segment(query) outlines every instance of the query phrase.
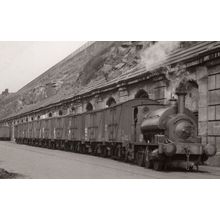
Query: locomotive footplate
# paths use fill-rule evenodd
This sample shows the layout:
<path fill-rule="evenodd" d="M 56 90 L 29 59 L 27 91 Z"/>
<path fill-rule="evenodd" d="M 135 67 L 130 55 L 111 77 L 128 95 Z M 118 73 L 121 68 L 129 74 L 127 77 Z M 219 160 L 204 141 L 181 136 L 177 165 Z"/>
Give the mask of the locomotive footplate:
<path fill-rule="evenodd" d="M 175 158 L 172 163 L 172 165 L 182 167 L 186 169 L 187 170 L 192 170 L 194 166 L 198 172 L 198 167 L 204 160 L 202 159 L 205 153 L 204 147 L 202 144 L 198 143 L 176 143 L 176 153 Z"/>
<path fill-rule="evenodd" d="M 176 154 L 184 154 L 189 156 L 190 155 L 202 155 L 204 153 L 204 149 L 203 145 L 202 145 L 199 143 L 175 143 L 176 147 Z"/>
<path fill-rule="evenodd" d="M 158 153 L 160 154 L 158 155 L 163 155 L 167 158 L 165 160 L 168 166 L 175 167 L 181 167 L 187 170 L 192 170 L 194 166 L 198 171 L 198 167 L 202 162 L 203 155 L 205 154 L 204 147 L 202 144 L 198 143 L 178 143 L 172 142 L 172 145 L 171 143 L 167 144 L 160 144 Z M 171 148 L 171 146 L 175 146 L 175 148 Z M 174 149 L 175 150 L 170 150 L 170 149 Z M 168 157 L 169 158 L 171 159 L 169 161 Z"/>
<path fill-rule="evenodd" d="M 185 161 L 183 162 L 183 166 L 185 167 L 187 171 L 192 170 L 195 165 L 197 171 L 198 171 L 198 167 L 201 162 L 201 156 L 204 152 L 204 146 L 199 143 L 187 143 L 181 144 L 183 143 L 178 143 L 177 146 L 177 152 L 175 153 L 182 155 L 180 154 L 185 155 Z M 196 154 L 196 158 L 194 157 Z"/>

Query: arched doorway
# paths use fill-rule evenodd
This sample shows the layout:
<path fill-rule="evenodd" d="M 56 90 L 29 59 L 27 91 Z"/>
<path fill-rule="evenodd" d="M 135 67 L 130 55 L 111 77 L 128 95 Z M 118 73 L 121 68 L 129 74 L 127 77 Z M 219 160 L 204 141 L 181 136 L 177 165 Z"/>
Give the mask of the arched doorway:
<path fill-rule="evenodd" d="M 107 100 L 106 105 L 109 107 L 115 105 L 116 103 L 115 99 L 112 97 L 111 97 Z"/>
<path fill-rule="evenodd" d="M 198 113 L 199 99 L 199 91 L 197 82 L 194 80 L 188 80 L 186 83 L 187 94 L 185 100 L 185 107 L 192 111 L 194 114 L 194 115 L 198 117 Z"/>
<path fill-rule="evenodd" d="M 135 94 L 135 98 L 149 98 L 149 96 L 147 92 L 143 89 L 142 89 L 138 90 L 139 91 Z"/>

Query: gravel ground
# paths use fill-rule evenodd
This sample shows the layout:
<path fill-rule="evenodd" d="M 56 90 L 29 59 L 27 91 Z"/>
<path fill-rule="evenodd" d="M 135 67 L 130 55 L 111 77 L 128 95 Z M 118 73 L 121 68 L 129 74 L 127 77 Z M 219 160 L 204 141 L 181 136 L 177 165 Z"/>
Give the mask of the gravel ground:
<path fill-rule="evenodd" d="M 0 179 L 10 179 L 19 178 L 19 175 L 18 174 L 9 172 L 3 169 L 0 169 Z"/>
<path fill-rule="evenodd" d="M 159 172 L 143 168 L 138 166 L 109 159 L 74 153 L 33 147 L 24 145 L 20 145 L 10 142 L 0 142 L 0 167 L 6 178 L 24 178 L 47 179 L 67 179 L 71 178 L 80 179 L 96 178 L 109 179 L 141 179 L 164 178 L 198 179 L 213 178 L 220 178 L 220 167 L 209 167 L 205 166 L 201 167 L 199 172 L 189 172 L 178 170 Z"/>

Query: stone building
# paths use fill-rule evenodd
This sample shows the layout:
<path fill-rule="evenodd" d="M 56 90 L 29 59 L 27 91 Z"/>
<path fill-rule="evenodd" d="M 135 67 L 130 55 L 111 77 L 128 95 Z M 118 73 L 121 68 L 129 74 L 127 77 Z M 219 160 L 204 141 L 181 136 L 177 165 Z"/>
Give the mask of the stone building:
<path fill-rule="evenodd" d="M 21 112 L 2 119 L 3 123 L 15 124 L 27 120 L 37 120 L 41 118 L 50 117 L 67 114 L 74 114 L 107 107 L 133 98 L 144 97 L 159 101 L 160 103 L 168 104 L 171 97 L 175 96 L 174 90 L 182 80 L 185 80 L 188 92 L 186 98 L 186 107 L 192 110 L 198 118 L 199 135 L 200 135 L 204 144 L 209 143 L 216 144 L 219 153 L 220 151 L 220 42 L 188 42 L 185 47 L 185 43 L 171 51 L 168 51 L 163 58 L 154 63 L 150 66 L 146 66 L 144 62 L 140 62 L 123 69 L 122 73 L 118 75 L 105 74 L 105 70 L 108 74 L 112 69 L 122 68 L 128 64 L 125 62 L 121 62 L 112 67 L 107 64 L 107 57 L 103 57 L 103 53 L 99 53 L 96 57 L 90 54 L 94 54 L 87 49 L 86 58 L 88 61 L 89 53 L 91 58 L 84 69 L 87 74 L 83 76 L 87 78 L 89 73 L 96 74 L 97 69 L 103 72 L 104 77 L 98 77 L 74 94 L 63 95 L 61 99 L 57 99 L 53 100 L 49 103 L 44 103 Z M 134 52 L 145 49 L 158 43 L 152 42 L 133 42 L 121 44 L 122 49 L 130 47 Z M 56 93 L 54 89 L 54 84 L 47 84 L 47 93 L 52 95 Z M 210 161 L 211 164 L 220 165 L 218 155 Z M 108 50 L 113 50 L 110 46 L 114 43 L 108 43 Z M 136 62 L 133 56 L 130 63 Z M 100 64 L 103 68 L 100 70 Z"/>

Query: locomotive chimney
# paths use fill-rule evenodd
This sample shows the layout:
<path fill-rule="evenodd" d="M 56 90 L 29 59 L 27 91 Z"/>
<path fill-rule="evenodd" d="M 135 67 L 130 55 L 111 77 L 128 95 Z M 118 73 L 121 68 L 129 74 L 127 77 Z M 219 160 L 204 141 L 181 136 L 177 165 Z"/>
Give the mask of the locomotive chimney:
<path fill-rule="evenodd" d="M 177 88 L 176 90 L 176 94 L 178 97 L 178 113 L 183 114 L 185 110 L 185 97 L 187 93 L 186 86 L 184 82 L 181 82 Z"/>
<path fill-rule="evenodd" d="M 172 96 L 171 100 L 170 98 L 169 101 L 170 105 L 173 107 L 177 107 L 177 99 L 176 99 Z"/>

